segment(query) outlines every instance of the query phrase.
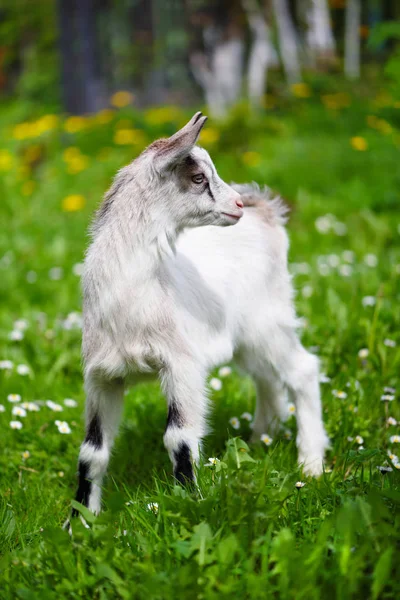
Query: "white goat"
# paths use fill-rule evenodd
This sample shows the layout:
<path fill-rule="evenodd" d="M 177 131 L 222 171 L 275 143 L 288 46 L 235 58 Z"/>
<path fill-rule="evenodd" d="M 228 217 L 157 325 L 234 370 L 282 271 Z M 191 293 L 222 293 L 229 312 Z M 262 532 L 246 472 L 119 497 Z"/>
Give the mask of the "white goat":
<path fill-rule="evenodd" d="M 154 142 L 133 162 L 118 173 L 98 212 L 92 229 L 93 239 L 87 253 L 83 278 L 84 313 L 83 350 L 87 398 L 86 411 L 86 437 L 81 447 L 79 459 L 79 486 L 76 498 L 96 513 L 100 511 L 102 480 L 107 468 L 122 409 L 124 386 L 138 381 L 148 374 L 158 375 L 168 403 L 168 416 L 164 442 L 173 464 L 175 478 L 182 483 L 194 480 L 193 462 L 198 462 L 201 441 L 206 432 L 207 401 L 206 376 L 212 368 L 233 358 L 253 376 L 258 394 L 253 433 L 254 439 L 278 426 L 287 409 L 287 391 L 296 403 L 298 460 L 309 474 L 320 475 L 327 441 L 322 421 L 318 377 L 318 359 L 303 348 L 296 333 L 296 318 L 293 306 L 291 280 L 287 270 L 288 241 L 284 226 L 286 210 L 279 200 L 272 200 L 255 186 L 229 186 L 221 180 L 207 152 L 195 144 L 207 118 L 197 112 L 187 125 L 170 138 Z"/>

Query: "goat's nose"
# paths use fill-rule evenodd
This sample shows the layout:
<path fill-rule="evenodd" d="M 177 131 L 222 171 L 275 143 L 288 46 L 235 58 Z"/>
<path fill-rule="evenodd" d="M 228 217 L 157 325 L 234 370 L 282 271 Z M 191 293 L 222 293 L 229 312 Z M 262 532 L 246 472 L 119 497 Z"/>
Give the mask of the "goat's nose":
<path fill-rule="evenodd" d="M 241 199 L 240 198 L 235 201 L 236 202 L 236 206 L 242 209 L 244 206 L 244 205 Z"/>

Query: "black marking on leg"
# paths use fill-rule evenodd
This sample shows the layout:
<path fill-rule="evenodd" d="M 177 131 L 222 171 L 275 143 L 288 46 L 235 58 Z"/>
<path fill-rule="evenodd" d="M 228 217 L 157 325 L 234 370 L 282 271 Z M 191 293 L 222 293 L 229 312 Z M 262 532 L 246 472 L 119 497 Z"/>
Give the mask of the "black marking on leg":
<path fill-rule="evenodd" d="M 85 443 L 92 445 L 97 450 L 101 448 L 103 441 L 103 437 L 99 415 L 95 414 L 92 418 L 88 426 L 86 435 L 85 439 Z"/>
<path fill-rule="evenodd" d="M 181 443 L 177 451 L 174 452 L 175 463 L 174 474 L 175 478 L 183 485 L 187 485 L 188 483 L 192 483 L 194 480 L 193 466 L 192 465 L 189 446 L 185 443 Z"/>
<path fill-rule="evenodd" d="M 176 426 L 174 427 L 182 428 L 184 424 L 184 421 L 180 412 L 175 402 L 172 402 L 169 406 L 167 420 L 166 429 L 171 426 Z"/>
<path fill-rule="evenodd" d="M 89 471 L 90 465 L 87 461 L 79 461 L 79 479 L 78 488 L 75 500 L 85 506 L 88 506 L 89 498 L 92 486 L 91 482 L 87 479 Z M 79 511 L 74 508 L 72 511 L 72 517 L 75 517 L 79 515 Z"/>

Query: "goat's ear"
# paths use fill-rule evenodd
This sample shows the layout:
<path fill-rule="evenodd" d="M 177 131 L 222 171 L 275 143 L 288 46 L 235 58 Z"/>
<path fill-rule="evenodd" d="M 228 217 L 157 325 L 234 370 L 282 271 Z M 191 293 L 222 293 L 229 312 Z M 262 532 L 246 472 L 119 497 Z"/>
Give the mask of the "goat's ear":
<path fill-rule="evenodd" d="M 201 112 L 197 112 L 184 127 L 169 138 L 155 142 L 154 147 L 155 151 L 154 162 L 156 170 L 161 173 L 171 168 L 188 155 L 196 143 L 202 128 L 207 120 L 207 116 L 203 116 Z"/>

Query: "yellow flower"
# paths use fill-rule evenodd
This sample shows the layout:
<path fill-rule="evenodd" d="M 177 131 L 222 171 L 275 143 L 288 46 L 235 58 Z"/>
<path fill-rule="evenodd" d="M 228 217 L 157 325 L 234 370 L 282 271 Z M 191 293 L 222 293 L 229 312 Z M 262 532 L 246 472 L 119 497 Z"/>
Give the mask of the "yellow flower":
<path fill-rule="evenodd" d="M 145 138 L 144 134 L 141 130 L 129 129 L 119 129 L 115 132 L 114 139 L 114 143 L 120 145 L 140 144 L 144 143 Z"/>
<path fill-rule="evenodd" d="M 7 150 L 0 150 L 0 171 L 8 171 L 12 169 L 14 161 L 14 158 L 12 154 Z"/>
<path fill-rule="evenodd" d="M 81 155 L 81 152 L 79 148 L 73 146 L 69 146 L 71 147 L 66 148 L 63 153 L 63 160 L 68 163 L 70 161 Z"/>
<path fill-rule="evenodd" d="M 36 185 L 34 181 L 30 180 L 28 181 L 26 181 L 22 186 L 21 191 L 24 196 L 29 196 L 33 193 L 35 186 Z"/>
<path fill-rule="evenodd" d="M 113 94 L 113 95 L 110 100 L 111 105 L 116 106 L 114 107 L 120 108 L 124 107 L 132 103 L 134 99 L 134 98 L 133 94 L 127 91 L 120 91 Z"/>
<path fill-rule="evenodd" d="M 393 129 L 391 125 L 386 120 L 382 119 L 378 119 L 377 123 L 376 124 L 376 129 L 378 130 L 385 135 L 388 135 L 392 133 Z"/>
<path fill-rule="evenodd" d="M 144 115 L 147 122 L 152 125 L 159 125 L 173 121 L 177 119 L 181 118 L 182 115 L 180 110 L 176 107 L 172 106 L 167 106 L 163 107 L 153 108 L 146 111 Z"/>
<path fill-rule="evenodd" d="M 302 98 L 308 98 L 312 95 L 312 91 L 309 85 L 305 83 L 299 82 L 301 83 L 295 83 L 291 85 L 291 89 L 292 93 L 295 97 Z"/>
<path fill-rule="evenodd" d="M 45 115 L 37 120 L 36 122 L 32 124 L 35 130 L 36 135 L 38 136 L 45 132 L 53 129 L 57 127 L 58 123 L 58 117 L 55 115 Z"/>
<path fill-rule="evenodd" d="M 13 135 L 14 139 L 19 140 L 23 140 L 28 138 L 33 137 L 33 131 L 32 126 L 31 124 L 26 122 L 27 123 L 21 123 L 16 125 L 13 129 Z"/>
<path fill-rule="evenodd" d="M 78 155 L 68 161 L 68 163 L 67 172 L 71 174 L 76 174 L 86 169 L 88 165 L 88 159 L 86 156 L 82 155 Z"/>
<path fill-rule="evenodd" d="M 72 212 L 81 210 L 85 204 L 85 198 L 81 195 L 77 194 L 73 194 L 64 198 L 62 202 L 62 209 L 67 212 Z"/>
<path fill-rule="evenodd" d="M 259 165 L 261 161 L 261 156 L 259 153 L 252 151 L 246 151 L 242 156 L 242 160 L 246 165 L 251 167 L 255 167 Z"/>
<path fill-rule="evenodd" d="M 351 103 L 351 99 L 348 93 L 340 92 L 335 94 L 327 94 L 320 97 L 324 105 L 327 109 L 334 110 L 343 108 L 348 107 Z"/>
<path fill-rule="evenodd" d="M 359 136 L 354 136 L 356 137 L 352 137 L 350 141 L 351 145 L 355 150 L 359 151 L 363 151 L 367 150 L 368 146 L 367 142 L 364 138 Z"/>
<path fill-rule="evenodd" d="M 114 111 L 110 109 L 105 109 L 101 111 L 100 111 L 95 115 L 93 119 L 96 123 L 101 124 L 106 124 L 110 122 L 113 119 L 114 115 Z"/>
<path fill-rule="evenodd" d="M 30 164 L 35 162 L 36 161 L 40 158 L 42 152 L 42 148 L 39 144 L 35 144 L 35 145 L 30 146 L 25 150 L 24 154 L 24 158 L 26 162 Z"/>
<path fill-rule="evenodd" d="M 82 116 L 72 116 L 68 118 L 67 118 L 64 124 L 64 129 L 69 133 L 75 133 L 85 128 L 87 124 L 87 118 L 86 118 Z"/>
<path fill-rule="evenodd" d="M 202 130 L 200 137 L 200 143 L 206 146 L 209 145 L 213 144 L 220 139 L 220 132 L 215 128 L 209 127 L 209 128 Z"/>

